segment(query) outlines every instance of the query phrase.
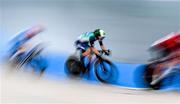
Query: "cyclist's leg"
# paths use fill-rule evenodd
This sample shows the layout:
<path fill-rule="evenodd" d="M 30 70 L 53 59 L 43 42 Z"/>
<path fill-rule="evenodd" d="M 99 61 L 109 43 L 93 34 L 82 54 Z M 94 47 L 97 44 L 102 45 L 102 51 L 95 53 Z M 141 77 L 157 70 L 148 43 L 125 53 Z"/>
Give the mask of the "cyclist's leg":
<path fill-rule="evenodd" d="M 91 51 L 90 52 L 90 48 L 88 44 L 89 43 L 86 43 L 76 42 L 76 49 L 79 50 L 80 50 L 80 60 L 83 64 L 84 62 L 84 58 L 88 56 L 89 56 L 89 55 Z"/>
<path fill-rule="evenodd" d="M 84 57 L 87 57 L 88 58 L 88 62 L 85 67 L 86 67 L 87 71 L 86 69 L 87 77 L 88 79 L 90 76 L 91 63 L 92 55 L 92 51 L 90 47 L 86 50 L 86 51 L 82 53 L 83 58 Z"/>
<path fill-rule="evenodd" d="M 91 49 L 89 48 L 85 50 L 82 54 L 82 56 L 85 56 L 83 57 L 88 56 L 89 57 L 91 53 Z"/>
<path fill-rule="evenodd" d="M 85 59 L 87 56 L 88 58 L 89 49 L 87 49 L 85 50 L 81 49 L 80 60 L 86 68 Z"/>
<path fill-rule="evenodd" d="M 91 63 L 92 55 L 92 51 L 89 47 L 83 54 L 82 52 L 83 57 L 87 57 L 88 59 L 87 67 L 89 67 Z"/>
<path fill-rule="evenodd" d="M 174 59 L 168 60 L 165 62 L 158 64 L 156 68 L 153 73 L 153 80 L 155 80 L 159 79 L 164 76 L 165 76 L 172 71 L 170 70 L 174 68 L 171 67 L 173 67 L 180 62 L 177 61 L 180 61 L 176 58 Z"/>

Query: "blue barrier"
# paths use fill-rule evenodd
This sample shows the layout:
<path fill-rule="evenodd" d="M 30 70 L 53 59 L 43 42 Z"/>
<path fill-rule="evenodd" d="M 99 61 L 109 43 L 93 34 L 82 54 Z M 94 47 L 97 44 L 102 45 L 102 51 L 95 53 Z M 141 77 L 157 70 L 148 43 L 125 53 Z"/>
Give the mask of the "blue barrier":
<path fill-rule="evenodd" d="M 141 64 L 129 64 L 116 62 L 113 64 L 115 64 L 118 70 L 118 75 L 117 82 L 113 84 L 120 86 L 134 88 L 146 88 L 145 83 L 142 77 L 142 73 L 144 69 L 145 65 Z M 45 72 L 44 77 L 45 78 L 60 78 L 62 79 L 67 77 L 67 76 L 64 70 L 64 64 L 67 58 L 67 55 L 65 54 L 52 53 L 48 55 L 46 55 L 46 59 L 48 60 L 49 66 Z M 176 89 L 180 90 L 180 75 L 178 74 L 172 79 L 170 80 L 174 83 L 169 84 L 171 85 L 167 85 L 163 88 L 166 89 Z M 83 79 L 97 82 L 97 80 L 95 76 L 94 77 L 93 67 L 90 71 L 90 75 L 87 79 L 86 75 Z M 167 83 L 168 83 L 169 80 L 168 80 L 164 82 Z"/>

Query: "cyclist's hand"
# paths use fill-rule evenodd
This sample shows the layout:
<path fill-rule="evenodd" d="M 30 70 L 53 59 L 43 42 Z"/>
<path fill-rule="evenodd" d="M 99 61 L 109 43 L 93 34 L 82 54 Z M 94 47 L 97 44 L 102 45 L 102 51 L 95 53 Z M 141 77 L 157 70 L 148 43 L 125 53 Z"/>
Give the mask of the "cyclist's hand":
<path fill-rule="evenodd" d="M 97 51 L 100 53 L 96 55 L 99 57 L 102 57 L 103 53 L 103 51 Z"/>
<path fill-rule="evenodd" d="M 105 50 L 104 49 L 105 55 L 109 56 L 111 53 L 112 52 L 108 49 L 109 50 Z"/>

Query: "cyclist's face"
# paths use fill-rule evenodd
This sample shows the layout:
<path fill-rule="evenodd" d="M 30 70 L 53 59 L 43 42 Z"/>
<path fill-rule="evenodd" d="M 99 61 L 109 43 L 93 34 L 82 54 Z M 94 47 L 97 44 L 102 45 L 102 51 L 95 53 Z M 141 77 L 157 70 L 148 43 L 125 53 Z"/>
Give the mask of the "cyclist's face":
<path fill-rule="evenodd" d="M 103 40 L 104 38 L 105 37 L 99 36 L 98 35 L 98 40 Z"/>

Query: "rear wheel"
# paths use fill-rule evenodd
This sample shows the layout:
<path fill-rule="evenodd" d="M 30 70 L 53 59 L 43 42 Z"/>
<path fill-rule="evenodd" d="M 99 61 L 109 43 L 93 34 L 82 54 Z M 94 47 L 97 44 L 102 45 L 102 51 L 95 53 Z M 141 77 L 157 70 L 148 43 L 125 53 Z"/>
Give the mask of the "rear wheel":
<path fill-rule="evenodd" d="M 65 70 L 67 74 L 74 77 L 81 76 L 83 74 L 84 74 L 85 71 L 85 67 L 83 65 L 76 56 L 70 56 L 67 60 L 65 64 Z"/>

